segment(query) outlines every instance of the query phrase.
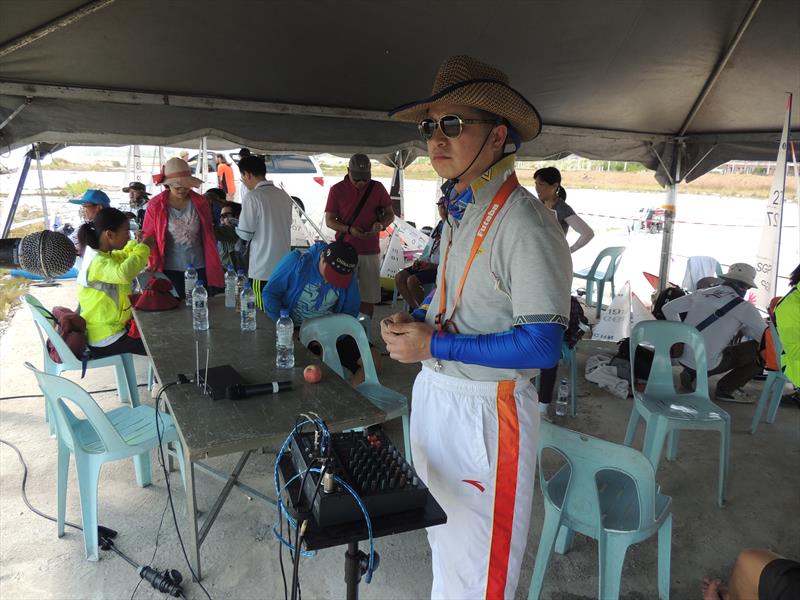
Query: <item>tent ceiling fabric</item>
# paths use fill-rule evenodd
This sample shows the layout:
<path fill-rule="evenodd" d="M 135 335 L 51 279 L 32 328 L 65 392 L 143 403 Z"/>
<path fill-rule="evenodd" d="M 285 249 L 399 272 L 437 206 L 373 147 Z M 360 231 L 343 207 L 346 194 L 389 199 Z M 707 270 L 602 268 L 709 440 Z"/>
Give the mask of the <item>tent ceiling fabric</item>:
<path fill-rule="evenodd" d="M 503 2 L 477 0 L 387 3 L 369 0 L 330 2 L 295 0 L 291 2 L 117 0 L 102 9 L 0 57 L 0 121 L 4 120 L 30 95 L 34 100 L 0 131 L 1 145 L 15 147 L 34 141 L 104 144 L 140 143 L 169 144 L 207 134 L 264 149 L 382 154 L 401 148 L 424 150 L 414 127 L 380 118 L 314 116 L 307 107 L 329 107 L 384 112 L 402 103 L 428 95 L 438 64 L 451 53 L 468 53 L 508 71 L 513 85 L 537 107 L 546 126 L 541 136 L 521 149 L 522 158 L 549 158 L 574 153 L 593 158 L 639 161 L 654 169 L 659 165 L 653 151 L 669 158 L 671 143 L 753 2 L 749 0 L 586 0 Z M 763 0 L 735 51 L 686 133 L 684 162 L 691 167 L 713 147 L 692 178 L 729 159 L 762 159 L 774 157 L 788 91 L 800 101 L 800 3 L 795 0 Z M 84 98 L 56 97 L 32 86 L 25 91 L 8 83 L 55 86 L 295 105 L 296 115 L 260 111 L 126 103 Z M 43 24 L 86 4 L 84 0 L 3 0 L 0 6 L 0 48 Z M 791 128 L 800 130 L 800 117 L 795 110 Z"/>

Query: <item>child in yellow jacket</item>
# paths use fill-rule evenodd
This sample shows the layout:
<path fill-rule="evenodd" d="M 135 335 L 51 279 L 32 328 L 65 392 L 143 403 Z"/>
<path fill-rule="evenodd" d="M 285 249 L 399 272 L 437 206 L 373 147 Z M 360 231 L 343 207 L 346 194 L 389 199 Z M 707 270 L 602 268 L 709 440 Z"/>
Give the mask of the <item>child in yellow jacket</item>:
<path fill-rule="evenodd" d="M 94 358 L 126 353 L 146 354 L 141 338 L 129 336 L 129 326 L 132 316 L 130 299 L 132 280 L 146 267 L 154 238 L 131 240 L 129 220 L 121 211 L 113 208 L 103 208 L 96 216 L 93 221 L 82 225 L 78 231 L 78 242 L 98 251 L 90 258 L 91 262 L 85 270 L 86 276 L 79 293 L 80 313 L 87 323 L 88 345 Z"/>

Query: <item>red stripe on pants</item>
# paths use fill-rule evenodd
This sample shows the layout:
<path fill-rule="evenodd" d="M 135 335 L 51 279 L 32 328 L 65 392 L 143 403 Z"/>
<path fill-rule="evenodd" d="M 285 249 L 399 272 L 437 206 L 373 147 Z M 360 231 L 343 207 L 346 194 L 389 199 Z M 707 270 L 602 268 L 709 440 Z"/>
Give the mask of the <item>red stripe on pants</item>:
<path fill-rule="evenodd" d="M 514 393 L 515 381 L 501 381 L 498 385 L 497 405 L 498 423 L 498 448 L 492 530 L 486 593 L 486 599 L 503 599 L 507 581 L 509 557 L 512 537 L 515 506 L 519 455 L 519 424 Z"/>

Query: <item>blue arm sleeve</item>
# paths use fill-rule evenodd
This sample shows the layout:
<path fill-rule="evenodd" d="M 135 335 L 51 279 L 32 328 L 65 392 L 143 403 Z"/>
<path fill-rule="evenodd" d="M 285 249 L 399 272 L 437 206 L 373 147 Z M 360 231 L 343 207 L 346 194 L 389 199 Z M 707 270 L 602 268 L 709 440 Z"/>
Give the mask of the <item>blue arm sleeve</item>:
<path fill-rule="evenodd" d="M 431 340 L 430 350 L 433 357 L 444 360 L 450 360 L 496 368 L 530 369 L 535 368 L 550 368 L 558 363 L 564 330 L 562 325 L 551 323 L 520 325 L 510 331 L 480 335 L 467 335 L 448 333 L 435 333 Z"/>
<path fill-rule="evenodd" d="M 275 268 L 267 284 L 262 292 L 262 300 L 265 311 L 269 317 L 277 322 L 281 308 L 286 308 L 281 304 L 289 286 L 289 278 L 298 268 L 300 256 L 295 252 L 291 252 L 282 259 Z"/>
<path fill-rule="evenodd" d="M 346 290 L 345 297 L 341 312 L 357 318 L 359 313 L 360 305 L 361 301 L 357 278 L 354 276 L 352 279 L 350 284 Z"/>

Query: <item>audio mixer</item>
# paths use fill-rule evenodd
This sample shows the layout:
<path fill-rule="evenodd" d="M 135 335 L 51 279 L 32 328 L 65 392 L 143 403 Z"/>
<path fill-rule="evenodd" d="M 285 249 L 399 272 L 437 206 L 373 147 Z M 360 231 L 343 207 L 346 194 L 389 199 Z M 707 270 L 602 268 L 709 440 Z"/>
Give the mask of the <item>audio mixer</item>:
<path fill-rule="evenodd" d="M 356 501 L 329 473 L 335 475 L 349 485 L 360 497 L 368 513 L 373 517 L 407 511 L 424 507 L 428 497 L 428 489 L 382 430 L 331 434 L 330 452 L 323 455 L 319 432 L 293 433 L 291 444 L 291 460 L 302 482 L 302 503 L 307 507 L 311 504 L 314 517 L 320 528 L 364 519 L 363 514 Z M 322 469 L 323 465 L 327 465 L 326 474 L 320 483 L 320 472 L 305 472 L 309 469 Z"/>

